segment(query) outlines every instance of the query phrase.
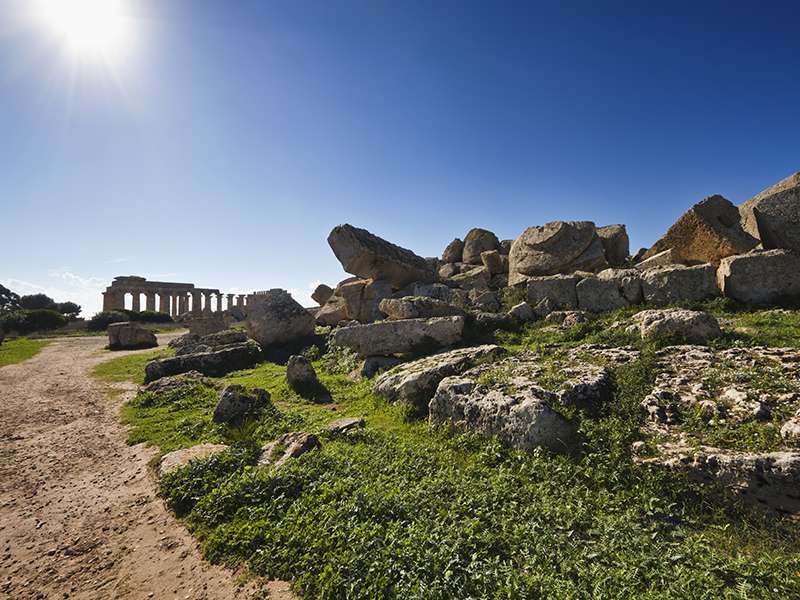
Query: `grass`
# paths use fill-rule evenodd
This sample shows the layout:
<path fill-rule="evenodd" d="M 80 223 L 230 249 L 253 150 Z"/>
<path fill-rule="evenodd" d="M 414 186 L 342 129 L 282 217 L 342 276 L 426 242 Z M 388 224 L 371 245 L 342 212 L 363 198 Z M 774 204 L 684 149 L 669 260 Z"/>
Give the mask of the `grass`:
<path fill-rule="evenodd" d="M 49 344 L 47 342 L 30 340 L 23 337 L 14 339 L 6 340 L 0 344 L 0 367 L 19 363 L 31 358 L 40 352 L 42 348 Z"/>
<path fill-rule="evenodd" d="M 294 390 L 284 381 L 286 353 L 276 351 L 263 364 L 227 375 L 223 381 L 268 389 L 273 401 L 249 421 L 226 428 L 209 421 L 218 393 L 199 386 L 161 396 L 141 394 L 123 408 L 126 421 L 132 425 L 130 443 L 156 443 L 162 452 L 203 442 L 230 443 L 231 449 L 173 472 L 160 482 L 164 498 L 200 539 L 204 554 L 212 561 L 247 567 L 256 574 L 293 580 L 306 598 L 423 598 L 427 599 L 484 598 L 660 598 L 800 598 L 800 523 L 770 518 L 725 498 L 721 487 L 694 484 L 681 474 L 637 468 L 630 451 L 643 419 L 639 401 L 651 390 L 658 372 L 657 351 L 670 342 L 644 342 L 637 336 L 607 329 L 613 321 L 628 318 L 639 309 L 631 308 L 595 316 L 563 333 L 551 333 L 540 322 L 496 335 L 471 321 L 469 339 L 501 343 L 514 352 L 543 349 L 547 343 L 633 345 L 641 351 L 641 360 L 612 368 L 612 398 L 591 415 L 573 407 L 565 411 L 580 433 L 581 443 L 572 454 L 558 455 L 542 450 L 524 454 L 448 425 L 436 427 L 371 394 L 371 381 L 354 382 L 345 377 L 355 362 L 350 352 L 319 340 L 303 350 L 318 372 L 319 385 Z M 800 329 L 797 314 L 753 314 L 719 300 L 698 306 L 735 322 L 715 344 L 721 348 L 756 344 L 798 347 Z M 774 447 L 774 426 L 755 423 L 711 429 L 699 415 L 685 412 L 685 425 L 734 448 L 767 449 Z M 322 447 L 277 469 L 255 466 L 259 447 L 289 431 L 318 432 Z M 103 378 L 142 380 L 144 364 L 159 352 L 116 359 L 95 370 Z M 345 434 L 322 433 L 322 426 L 340 416 L 363 416 L 368 429 Z M 755 367 L 737 375 L 748 383 L 783 389 L 778 378 Z M 485 383 L 503 383 L 503 374 L 488 370 Z M 551 369 L 547 374 L 556 384 L 560 373 Z M 759 330 L 734 332 L 740 326 Z"/>

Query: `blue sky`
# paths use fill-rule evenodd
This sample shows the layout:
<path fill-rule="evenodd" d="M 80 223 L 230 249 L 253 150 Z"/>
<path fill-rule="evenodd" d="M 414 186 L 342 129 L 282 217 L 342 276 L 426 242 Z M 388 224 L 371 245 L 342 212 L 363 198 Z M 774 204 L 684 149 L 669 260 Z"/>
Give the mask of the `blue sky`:
<path fill-rule="evenodd" d="M 652 245 L 685 210 L 711 194 L 721 194 L 737 205 L 800 169 L 800 46 L 797 42 L 800 3 L 675 0 L 516 2 L 409 0 L 331 1 L 121 0 L 130 44 L 112 58 L 73 52 L 38 11 L 38 0 L 0 0 L 0 194 L 3 249 L 0 255 L 0 283 L 21 294 L 45 292 L 58 301 L 77 301 L 87 317 L 101 308 L 101 291 L 117 275 L 135 275 L 240 293 L 282 287 L 305 304 L 318 281 L 333 285 L 347 277 L 326 243 L 328 232 L 339 223 L 352 223 L 425 256 L 440 255 L 449 242 L 478 226 L 492 231 L 502 239 L 515 238 L 528 227 L 556 220 L 593 220 L 598 226 L 624 222 L 634 249 Z"/>

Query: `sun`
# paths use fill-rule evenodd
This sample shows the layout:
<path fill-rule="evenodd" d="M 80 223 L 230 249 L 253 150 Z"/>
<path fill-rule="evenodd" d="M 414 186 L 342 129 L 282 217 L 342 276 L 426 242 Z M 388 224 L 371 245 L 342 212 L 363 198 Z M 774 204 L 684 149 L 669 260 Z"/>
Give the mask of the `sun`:
<path fill-rule="evenodd" d="M 68 52 L 75 58 L 81 60 L 101 60 L 105 62 L 114 62 L 128 51 L 132 36 L 132 20 L 128 12 L 125 0 L 39 0 L 41 15 L 63 41 Z"/>

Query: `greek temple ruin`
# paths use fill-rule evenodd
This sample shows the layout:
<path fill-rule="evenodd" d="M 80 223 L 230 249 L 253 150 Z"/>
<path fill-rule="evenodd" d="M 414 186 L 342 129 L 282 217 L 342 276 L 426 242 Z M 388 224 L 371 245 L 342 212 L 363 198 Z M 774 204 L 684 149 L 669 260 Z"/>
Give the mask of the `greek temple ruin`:
<path fill-rule="evenodd" d="M 223 296 L 227 299 L 227 310 L 232 310 L 234 306 L 243 309 L 247 304 L 247 294 L 222 294 L 218 289 L 198 288 L 190 283 L 180 283 L 149 281 L 142 277 L 134 276 L 118 276 L 103 294 L 103 311 L 118 308 L 126 308 L 127 297 L 131 297 L 130 308 L 135 311 L 141 311 L 143 306 L 148 310 L 163 312 L 175 317 L 188 312 L 197 317 L 210 316 L 215 312 L 223 311 Z"/>

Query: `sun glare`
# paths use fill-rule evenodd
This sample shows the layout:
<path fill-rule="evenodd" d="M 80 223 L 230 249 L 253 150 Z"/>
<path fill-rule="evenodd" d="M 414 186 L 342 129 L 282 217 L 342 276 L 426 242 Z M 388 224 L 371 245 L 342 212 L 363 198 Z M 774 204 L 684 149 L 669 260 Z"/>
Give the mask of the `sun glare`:
<path fill-rule="evenodd" d="M 132 35 L 132 25 L 130 17 L 127 13 L 124 0 L 40 0 L 42 15 L 61 38 L 74 58 L 81 60 L 100 60 L 111 63 L 117 60 L 129 49 Z"/>

